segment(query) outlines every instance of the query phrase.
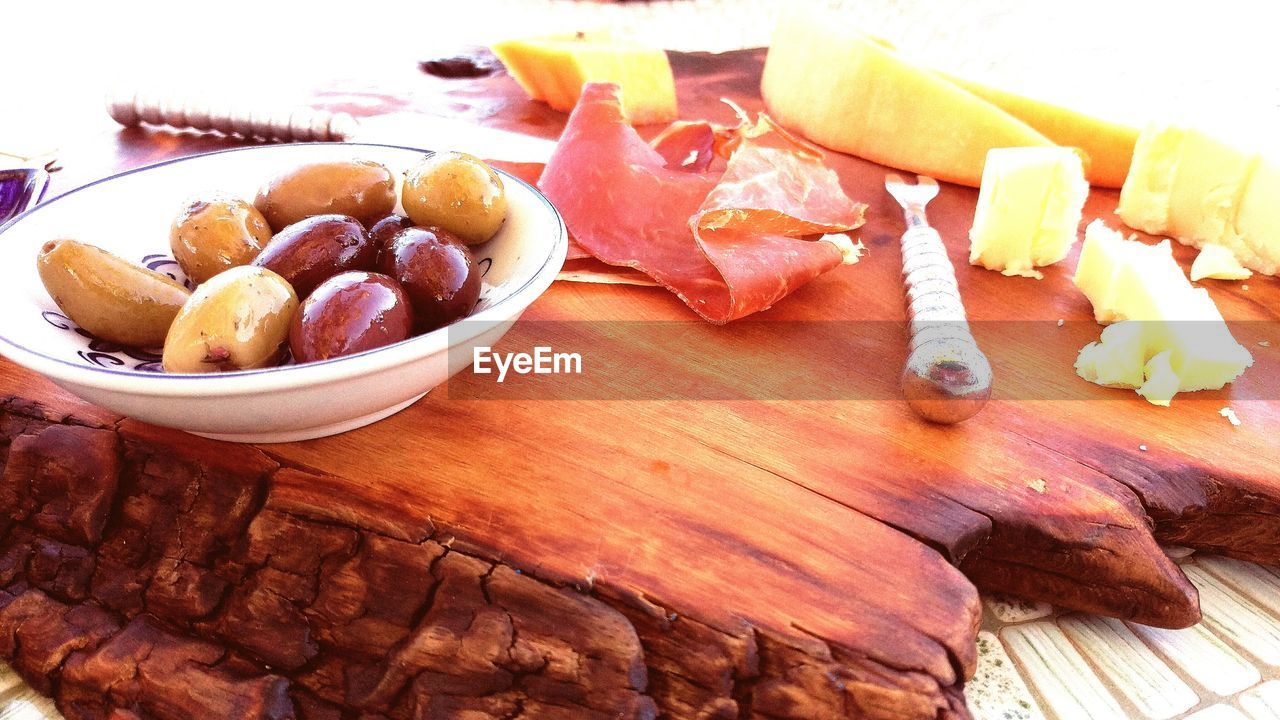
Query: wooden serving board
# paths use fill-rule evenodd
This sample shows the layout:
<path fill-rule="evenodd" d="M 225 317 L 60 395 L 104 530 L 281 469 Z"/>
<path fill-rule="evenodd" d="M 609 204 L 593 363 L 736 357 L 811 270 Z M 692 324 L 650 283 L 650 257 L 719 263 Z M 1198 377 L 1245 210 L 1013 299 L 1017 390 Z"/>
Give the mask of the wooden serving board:
<path fill-rule="evenodd" d="M 1175 543 L 1267 563 L 1280 560 L 1280 474 L 1273 466 L 1279 427 L 1280 284 L 1268 277 L 1209 289 L 1257 363 L 1234 388 L 1176 398 L 1172 409 L 1153 408 L 1131 392 L 1093 387 L 1073 375 L 1075 353 L 1099 334 L 1087 301 L 1069 284 L 1075 257 L 1047 270 L 1043 281 L 1006 277 L 966 264 L 975 190 L 946 186 L 929 215 L 947 241 L 977 336 L 996 368 L 996 398 L 977 418 L 951 429 L 920 424 L 895 396 L 906 340 L 897 244 L 902 222 L 882 188 L 884 168 L 832 154 L 850 196 L 870 203 L 862 263 L 830 272 L 758 316 L 720 328 L 703 323 L 663 289 L 556 283 L 502 345 L 526 351 L 536 342 L 583 354 L 585 373 L 540 386 L 466 375 L 381 424 L 323 440 L 258 448 L 222 445 L 112 417 L 8 362 L 0 362 L 0 394 L 12 395 L 0 417 L 4 465 L 0 495 L 0 653 L 72 718 L 269 717 L 336 718 L 963 718 L 979 611 L 975 586 L 1161 626 L 1182 627 L 1198 619 L 1196 591 L 1156 543 Z M 362 112 L 431 112 L 554 138 L 565 117 L 524 98 L 508 76 L 475 80 L 405 77 L 403 87 L 328 87 L 317 103 Z M 721 96 L 757 111 L 762 51 L 721 55 L 673 55 L 684 116 L 729 121 Z M 229 142 L 134 130 L 112 139 L 116 167 L 132 166 Z M 1094 191 L 1086 212 L 1116 225 L 1114 193 Z M 1244 422 L 1233 428 L 1217 411 L 1230 404 Z"/>

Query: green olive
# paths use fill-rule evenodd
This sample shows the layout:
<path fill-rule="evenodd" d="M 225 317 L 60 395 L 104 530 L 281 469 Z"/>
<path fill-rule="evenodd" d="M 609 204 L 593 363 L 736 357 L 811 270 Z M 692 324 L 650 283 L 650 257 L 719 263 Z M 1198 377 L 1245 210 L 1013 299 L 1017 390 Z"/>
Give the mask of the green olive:
<path fill-rule="evenodd" d="M 440 227 L 469 245 L 486 242 L 495 235 L 505 220 L 508 208 L 502 179 L 491 167 L 472 155 L 456 152 L 441 152 L 428 157 L 406 172 L 402 201 L 406 213 L 415 225 Z"/>
<path fill-rule="evenodd" d="M 170 232 L 170 245 L 175 258 L 190 279 L 198 284 L 229 268 L 250 263 L 272 236 L 271 229 L 263 215 L 252 204 L 240 199 L 222 195 L 189 199 L 175 219 Z"/>
<path fill-rule="evenodd" d="M 162 344 L 174 319 L 190 296 L 190 292 L 170 277 L 129 262 L 99 248 L 70 239 L 60 239 L 45 243 L 37 257 L 38 273 L 46 289 L 59 308 L 82 329 L 103 340 L 128 346 L 154 349 Z"/>
<path fill-rule="evenodd" d="M 299 166 L 268 181 L 259 191 L 254 204 L 277 233 L 287 226 L 314 215 L 337 214 L 351 216 L 367 226 L 391 213 L 396 203 L 395 177 L 384 165 L 366 160 L 354 160 L 311 163 Z"/>
<path fill-rule="evenodd" d="M 296 293 L 287 281 L 275 272 L 256 266 L 239 266 L 220 273 L 198 287 L 174 321 L 165 340 L 162 360 L 165 371 L 176 373 L 218 372 L 259 368 L 277 363 L 282 358 L 282 347 L 287 341 L 290 324 L 299 303 Z"/>

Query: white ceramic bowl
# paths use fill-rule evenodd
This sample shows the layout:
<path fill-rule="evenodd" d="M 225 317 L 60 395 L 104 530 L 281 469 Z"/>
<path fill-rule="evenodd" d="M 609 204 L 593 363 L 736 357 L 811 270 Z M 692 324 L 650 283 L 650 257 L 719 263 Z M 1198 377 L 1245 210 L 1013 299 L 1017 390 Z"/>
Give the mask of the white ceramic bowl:
<path fill-rule="evenodd" d="M 67 193 L 33 209 L 0 230 L 0 308 L 0 353 L 86 400 L 131 417 L 209 437 L 240 442 L 282 442 L 320 437 L 360 427 L 402 410 L 471 362 L 473 346 L 492 346 L 554 279 L 566 256 L 567 237 L 563 222 L 551 204 L 527 183 L 503 174 L 510 214 L 496 238 L 472 249 L 484 276 L 480 303 L 472 316 L 449 327 L 368 352 L 321 362 L 223 374 L 160 374 L 154 354 L 119 348 L 86 336 L 61 314 L 44 288 L 34 268 L 39 247 L 50 238 L 76 238 L 184 280 L 168 249 L 169 226 L 183 201 L 191 195 L 219 189 L 250 200 L 263 180 L 305 162 L 362 158 L 381 162 L 398 174 L 423 157 L 425 150 L 384 145 L 327 143 L 257 146 L 184 158 L 120 174 Z"/>

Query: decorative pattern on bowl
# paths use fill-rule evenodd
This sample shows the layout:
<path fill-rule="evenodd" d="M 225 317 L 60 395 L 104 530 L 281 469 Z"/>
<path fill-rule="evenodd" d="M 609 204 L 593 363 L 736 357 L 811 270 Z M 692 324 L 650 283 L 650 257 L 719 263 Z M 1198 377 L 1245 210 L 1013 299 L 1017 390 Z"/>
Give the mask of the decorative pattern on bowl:
<path fill-rule="evenodd" d="M 66 331 L 73 339 L 74 356 L 87 364 L 103 368 L 116 368 L 158 373 L 163 372 L 161 348 L 136 348 L 124 346 L 98 338 L 78 326 L 57 308 L 40 312 L 43 320 L 54 327 Z M 146 254 L 138 263 L 151 270 L 162 273 L 193 291 L 196 287 L 185 274 L 176 260 L 170 256 L 162 254 Z M 486 277 L 493 264 L 492 257 L 483 257 L 476 261 L 482 280 Z M 476 306 L 476 311 L 485 307 L 490 288 L 487 284 L 482 284 L 482 290 Z"/>

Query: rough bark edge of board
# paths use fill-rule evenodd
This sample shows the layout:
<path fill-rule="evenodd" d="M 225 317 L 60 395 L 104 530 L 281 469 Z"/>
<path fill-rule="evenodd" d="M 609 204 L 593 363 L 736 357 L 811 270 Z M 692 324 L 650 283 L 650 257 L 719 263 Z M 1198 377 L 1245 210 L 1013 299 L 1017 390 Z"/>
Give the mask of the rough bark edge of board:
<path fill-rule="evenodd" d="M 332 479 L 300 468 L 282 468 L 259 451 L 183 437 L 180 453 L 170 433 L 127 421 L 111 427 L 49 412 L 34 402 L 0 400 L 0 508 L 0 633 L 0 652 L 35 689 L 54 697 L 67 718 L 438 718 L 477 720 L 559 718 L 966 718 L 963 690 L 920 671 L 889 667 L 803 632 L 714 627 L 627 589 L 609 586 L 578 588 L 530 576 L 494 560 L 494 553 L 433 524 L 427 514 L 333 502 Z"/>

